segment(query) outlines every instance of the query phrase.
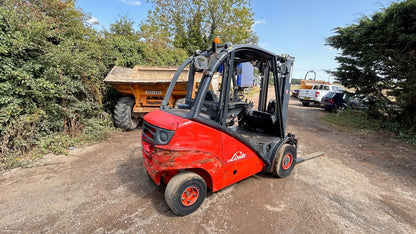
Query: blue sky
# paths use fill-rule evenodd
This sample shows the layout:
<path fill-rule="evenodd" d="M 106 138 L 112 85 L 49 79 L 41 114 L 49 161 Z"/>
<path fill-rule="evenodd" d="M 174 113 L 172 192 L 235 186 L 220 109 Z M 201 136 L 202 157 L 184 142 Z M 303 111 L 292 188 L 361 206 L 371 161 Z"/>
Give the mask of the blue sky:
<path fill-rule="evenodd" d="M 364 15 L 369 15 L 385 7 L 389 6 L 392 0 L 274 0 L 252 0 L 251 5 L 256 23 L 253 28 L 259 38 L 259 45 L 277 54 L 289 54 L 295 57 L 293 78 L 304 78 L 307 71 L 314 70 L 317 74 L 317 79 L 334 81 L 324 70 L 333 70 L 338 66 L 334 58 L 338 52 L 325 45 L 325 39 L 333 34 L 333 28 L 347 26 L 354 23 Z M 112 23 L 121 16 L 126 16 L 137 24 L 146 18 L 150 5 L 144 0 L 77 0 L 77 6 L 98 22 L 97 29 L 107 28 Z"/>

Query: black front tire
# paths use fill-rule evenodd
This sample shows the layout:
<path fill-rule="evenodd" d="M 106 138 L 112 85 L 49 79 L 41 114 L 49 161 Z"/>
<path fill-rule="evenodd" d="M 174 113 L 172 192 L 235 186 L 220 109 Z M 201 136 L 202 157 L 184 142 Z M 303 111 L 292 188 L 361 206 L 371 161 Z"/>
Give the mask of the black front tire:
<path fill-rule="evenodd" d="M 114 116 L 115 126 L 124 130 L 129 131 L 135 129 L 138 125 L 141 119 L 137 118 L 133 118 L 132 115 L 132 111 L 135 104 L 135 100 L 134 97 L 121 97 L 118 101 L 115 107 L 114 112 Z"/>
<path fill-rule="evenodd" d="M 204 200 L 206 195 L 207 187 L 205 182 L 202 177 L 197 174 L 193 172 L 187 171 L 188 172 L 183 172 L 176 175 L 171 179 L 167 185 L 165 192 L 165 199 L 169 207 L 175 214 L 180 216 L 184 216 L 193 212 L 198 209 Z"/>
<path fill-rule="evenodd" d="M 290 175 L 296 163 L 297 158 L 297 154 L 296 149 L 293 145 L 286 144 L 288 145 L 281 146 L 283 147 L 278 151 L 276 156 L 275 157 L 273 164 L 272 174 L 280 178 L 282 178 L 286 177 Z"/>

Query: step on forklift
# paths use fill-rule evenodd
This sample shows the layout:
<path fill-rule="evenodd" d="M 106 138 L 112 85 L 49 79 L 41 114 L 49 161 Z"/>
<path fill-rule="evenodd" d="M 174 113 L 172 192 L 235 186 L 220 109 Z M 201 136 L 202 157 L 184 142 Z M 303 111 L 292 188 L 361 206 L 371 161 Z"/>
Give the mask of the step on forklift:
<path fill-rule="evenodd" d="M 291 173 L 296 163 L 297 153 L 297 140 L 292 133 L 285 134 L 291 76 L 294 58 L 288 55 L 280 56 L 253 45 L 234 45 L 230 43 L 220 44 L 219 40 L 215 39 L 211 48 L 204 51 L 197 51 L 180 66 L 174 75 L 159 109 L 144 116 L 142 139 L 142 149 L 144 165 L 148 175 L 157 185 L 166 184 L 165 199 L 171 210 L 177 215 L 182 216 L 192 213 L 203 203 L 208 188 L 214 192 L 260 172 L 271 173 L 277 177 L 286 177 Z M 237 85 L 238 68 L 241 63 L 250 63 L 253 67 L 253 71 L 261 76 L 258 95 L 256 103 L 246 100 Z M 186 97 L 177 99 L 175 92 L 179 76 L 188 69 L 188 76 Z M 173 105 L 172 100 L 178 100 Z"/>

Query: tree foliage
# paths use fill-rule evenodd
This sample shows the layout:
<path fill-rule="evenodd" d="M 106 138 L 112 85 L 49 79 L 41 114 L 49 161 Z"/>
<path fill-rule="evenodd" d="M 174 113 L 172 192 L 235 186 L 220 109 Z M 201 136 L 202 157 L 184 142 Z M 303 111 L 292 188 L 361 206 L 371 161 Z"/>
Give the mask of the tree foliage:
<path fill-rule="evenodd" d="M 184 48 L 190 55 L 197 49 L 201 49 L 208 48 L 213 41 L 214 37 L 219 36 L 223 42 L 244 43 L 257 43 L 258 39 L 252 29 L 254 23 L 253 14 L 250 7 L 250 0 L 174 0 L 170 1 L 158 0 L 149 0 L 153 5 L 153 10 L 149 11 L 147 21 L 142 25 L 144 31 L 149 30 L 162 32 L 166 38 L 170 39 L 170 43 L 177 48 Z"/>
<path fill-rule="evenodd" d="M 165 66 L 178 65 L 187 57 L 187 53 L 201 48 L 208 47 L 213 37 L 219 35 L 223 41 L 244 42 L 255 42 L 257 38 L 251 29 L 253 22 L 253 14 L 248 6 L 250 1 L 218 1 L 214 0 L 196 1 L 177 0 L 173 1 L 151 1 L 157 7 L 150 12 L 148 20 L 140 25 L 140 30 L 136 29 L 135 23 L 126 17 L 121 17 L 112 24 L 108 30 L 96 31 L 88 22 L 89 17 L 75 7 L 74 0 L 2 0 L 0 6 L 0 171 L 9 158 L 15 158 L 34 147 L 59 152 L 71 145 L 74 139 L 95 137 L 100 138 L 100 131 L 112 127 L 110 114 L 119 94 L 114 88 L 102 82 L 107 73 L 116 65 L 127 67 L 138 65 L 152 65 Z M 169 10 L 180 10 L 175 13 Z"/>
<path fill-rule="evenodd" d="M 99 57 L 93 51 L 99 50 L 91 29 L 84 26 L 84 15 L 75 9 L 73 1 L 43 0 L 5 0 L 0 5 L 0 109 L 0 154 L 5 155 L 12 152 L 24 151 L 37 144 L 42 137 L 58 132 L 65 132 L 71 135 L 77 135 L 85 126 L 85 118 L 98 118 L 102 116 L 101 108 L 100 79 L 106 68 L 99 62 Z"/>
<path fill-rule="evenodd" d="M 88 133 L 94 134 L 101 129 L 112 125 L 110 115 L 103 111 L 111 112 L 111 107 L 116 91 L 101 81 L 114 65 L 129 67 L 137 65 L 177 65 L 187 56 L 184 50 L 170 47 L 165 43 L 158 43 L 143 41 L 143 35 L 134 29 L 134 23 L 125 17 L 118 19 L 107 31 L 97 32 L 87 22 L 88 17 L 81 11 L 75 8 L 74 0 L 5 0 L 0 2 L 0 166 L 4 163 L 8 156 L 21 154 L 35 146 L 41 146 L 46 149 L 56 149 L 58 145 L 67 146 L 70 138 Z M 52 140 L 55 136 L 62 140 Z M 164 41 L 161 37 L 158 41 Z"/>
<path fill-rule="evenodd" d="M 134 22 L 130 20 L 125 16 L 118 19 L 115 23 L 111 24 L 108 31 L 103 31 L 102 33 L 104 37 L 101 40 L 103 54 L 102 58 L 105 65 L 110 68 L 116 65 L 118 66 L 131 67 L 138 65 L 142 65 L 145 63 L 145 59 L 143 55 L 144 46 L 142 42 L 140 42 L 140 38 L 134 28 Z"/>
<path fill-rule="evenodd" d="M 163 35 L 157 36 L 158 32 L 154 31 L 148 31 L 144 26 L 142 32 L 135 30 L 133 21 L 124 16 L 120 18 L 114 23 L 110 25 L 110 29 L 101 33 L 105 36 L 102 40 L 103 51 L 105 54 L 103 56 L 104 62 L 106 66 L 111 68 L 115 65 L 127 67 L 132 67 L 136 65 L 147 65 L 170 66 L 180 64 L 187 56 L 184 50 L 168 46 L 166 39 Z"/>
<path fill-rule="evenodd" d="M 346 27 L 340 27 L 335 29 L 335 35 L 327 39 L 327 44 L 340 50 L 340 55 L 335 58 L 340 65 L 333 73 L 342 84 L 350 88 L 356 88 L 360 93 L 369 94 L 377 98 L 380 107 L 385 107 L 383 113 L 389 113 L 390 117 L 395 117 L 400 124 L 414 133 L 416 128 L 416 83 L 416 0 L 408 0 L 391 4 L 390 6 L 374 14 L 370 17 L 366 16 L 362 17 L 357 23 Z M 389 108 L 392 104 L 400 106 L 403 111 L 397 116 L 391 115 Z"/>
<path fill-rule="evenodd" d="M 135 29 L 133 21 L 124 16 L 123 16 L 110 25 L 109 30 L 101 32 L 103 37 L 99 40 L 102 48 L 102 53 L 101 58 L 106 68 L 110 69 L 115 66 L 132 67 L 139 65 L 172 66 L 181 64 L 186 59 L 187 55 L 183 49 L 169 47 L 164 37 L 157 32 L 147 31 L 140 32 Z M 111 113 L 116 103 L 121 94 L 110 85 L 106 85 L 105 88 L 103 104 L 106 111 Z M 146 36 L 146 40 L 142 39 Z"/>

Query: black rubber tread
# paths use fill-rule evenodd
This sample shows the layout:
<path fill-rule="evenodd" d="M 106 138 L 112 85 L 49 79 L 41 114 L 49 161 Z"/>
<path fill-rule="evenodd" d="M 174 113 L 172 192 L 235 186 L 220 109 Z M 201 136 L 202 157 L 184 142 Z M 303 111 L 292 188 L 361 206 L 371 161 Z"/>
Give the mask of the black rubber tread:
<path fill-rule="evenodd" d="M 310 103 L 308 102 L 302 102 L 302 105 L 305 106 L 309 106 Z"/>
<path fill-rule="evenodd" d="M 276 103 L 275 99 L 270 99 L 272 100 L 269 100 L 267 107 L 267 113 L 273 114 L 274 116 L 276 107 Z"/>
<path fill-rule="evenodd" d="M 217 96 L 214 91 L 210 90 L 207 90 L 207 95 L 206 93 L 205 100 L 208 101 L 212 101 L 217 102 L 219 101 Z"/>
<path fill-rule="evenodd" d="M 293 145 L 285 144 L 287 145 L 282 146 L 280 150 L 277 153 L 273 162 L 272 173 L 274 175 L 280 178 L 282 178 L 286 177 L 290 175 L 296 163 L 297 158 L 297 154 L 296 149 Z M 287 154 L 287 153 L 291 153 L 293 157 L 291 166 L 286 170 L 285 171 L 282 167 L 282 162 L 283 156 Z"/>
<path fill-rule="evenodd" d="M 176 100 L 174 106 L 175 109 L 179 109 L 178 108 L 180 104 L 185 104 L 186 102 L 186 98 L 180 98 Z"/>
<path fill-rule="evenodd" d="M 165 192 L 165 198 L 166 202 L 171 210 L 177 215 L 182 216 L 189 214 L 195 211 L 201 205 L 205 198 L 207 189 L 206 184 L 202 177 L 193 172 L 187 171 L 186 172 L 182 172 L 176 175 L 171 179 L 167 185 Z M 181 201 L 181 196 L 187 187 L 192 186 L 198 188 L 199 192 L 198 198 L 196 202 L 190 206 L 184 206 Z"/>
<path fill-rule="evenodd" d="M 140 121 L 140 119 L 136 118 L 132 118 L 131 113 L 132 115 L 132 110 L 135 103 L 135 101 L 134 97 L 121 97 L 118 101 L 115 106 L 114 113 L 115 126 L 124 130 L 128 131 L 132 130 L 137 127 Z"/>
<path fill-rule="evenodd" d="M 337 113 L 339 113 L 345 111 L 347 108 L 347 106 L 343 104 L 339 105 L 334 108 L 334 112 Z"/>

